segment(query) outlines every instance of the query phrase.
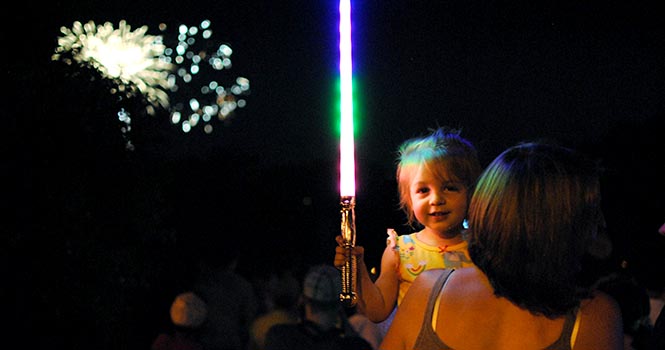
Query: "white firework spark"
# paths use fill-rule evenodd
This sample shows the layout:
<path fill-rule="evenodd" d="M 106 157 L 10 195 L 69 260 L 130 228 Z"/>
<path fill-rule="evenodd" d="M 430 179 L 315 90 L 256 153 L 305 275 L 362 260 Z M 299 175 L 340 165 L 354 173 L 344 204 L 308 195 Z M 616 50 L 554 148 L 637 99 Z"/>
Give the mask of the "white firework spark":
<path fill-rule="evenodd" d="M 164 51 L 164 61 L 173 62 L 177 65 L 177 69 L 169 76 L 170 92 L 172 103 L 170 111 L 172 124 L 179 124 L 184 132 L 190 132 L 193 127 L 203 123 L 203 131 L 208 134 L 212 132 L 213 128 L 210 122 L 215 119 L 226 121 L 233 115 L 236 108 L 243 108 L 246 103 L 244 97 L 250 93 L 249 80 L 244 77 L 236 77 L 234 81 L 224 82 L 220 81 L 220 71 L 230 69 L 232 65 L 231 58 L 233 51 L 227 44 L 214 44 L 208 40 L 212 37 L 211 21 L 205 19 L 196 26 L 190 26 L 183 24 L 178 25 L 177 41 L 168 42 L 171 46 Z M 166 31 L 166 25 L 161 26 L 162 31 Z"/>
<path fill-rule="evenodd" d="M 143 26 L 133 32 L 125 20 L 121 20 L 116 30 L 109 21 L 101 25 L 96 25 L 92 20 L 83 25 L 80 21 L 75 21 L 72 28 L 62 27 L 60 32 L 64 35 L 58 38 L 58 45 L 52 57 L 54 61 L 62 61 L 70 65 L 74 63 L 84 66 L 89 65 L 100 72 L 106 78 L 119 81 L 118 90 L 135 91 L 134 86 L 153 107 L 169 108 L 169 97 L 165 89 L 169 89 L 168 78 L 169 73 L 174 69 L 174 65 L 162 59 L 165 48 L 161 36 L 145 35 L 149 27 Z"/>

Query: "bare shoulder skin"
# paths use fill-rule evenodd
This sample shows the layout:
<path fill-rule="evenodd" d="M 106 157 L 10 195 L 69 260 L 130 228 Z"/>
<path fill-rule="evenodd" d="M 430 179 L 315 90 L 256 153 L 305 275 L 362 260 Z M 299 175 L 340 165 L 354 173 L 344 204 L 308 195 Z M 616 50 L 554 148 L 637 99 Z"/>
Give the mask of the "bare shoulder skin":
<path fill-rule="evenodd" d="M 582 304 L 582 312 L 578 335 L 574 348 L 576 350 L 611 349 L 623 349 L 623 327 L 620 308 L 615 300 L 605 293 L 600 292 L 596 292 L 591 300 L 585 300 Z"/>

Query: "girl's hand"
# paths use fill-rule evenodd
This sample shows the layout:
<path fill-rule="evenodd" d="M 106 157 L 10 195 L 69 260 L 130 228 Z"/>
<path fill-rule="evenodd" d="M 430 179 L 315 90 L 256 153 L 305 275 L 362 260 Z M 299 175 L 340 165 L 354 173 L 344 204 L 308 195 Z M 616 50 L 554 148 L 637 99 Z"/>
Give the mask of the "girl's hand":
<path fill-rule="evenodd" d="M 338 245 L 335 249 L 334 266 L 340 270 L 345 264 L 347 260 L 347 257 L 349 250 L 342 245 L 344 244 L 342 235 L 336 236 L 336 241 Z M 351 249 L 351 254 L 355 255 L 358 262 L 361 262 L 364 256 L 364 247 L 360 246 L 356 246 Z"/>
<path fill-rule="evenodd" d="M 398 250 L 397 243 L 398 237 L 397 239 L 397 234 L 395 230 L 391 228 L 388 228 L 387 231 L 388 238 L 386 243 L 388 248 L 392 250 Z"/>

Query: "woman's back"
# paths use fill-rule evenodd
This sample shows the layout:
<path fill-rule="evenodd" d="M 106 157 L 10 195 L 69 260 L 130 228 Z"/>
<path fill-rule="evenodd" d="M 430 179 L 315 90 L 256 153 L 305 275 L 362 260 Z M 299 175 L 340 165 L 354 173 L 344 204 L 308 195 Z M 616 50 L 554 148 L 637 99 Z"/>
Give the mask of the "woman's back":
<path fill-rule="evenodd" d="M 564 325 L 564 317 L 552 320 L 534 315 L 527 311 L 516 307 L 504 298 L 496 298 L 486 278 L 478 269 L 461 269 L 454 272 L 439 296 L 439 314 L 436 327 L 438 335 L 445 343 L 454 348 L 487 349 L 490 344 L 493 349 L 503 348 L 508 349 L 544 349 L 555 342 L 560 336 Z"/>
<path fill-rule="evenodd" d="M 494 297 L 492 288 L 483 273 L 474 267 L 455 270 L 446 282 L 442 289 L 433 288 L 444 270 L 435 270 L 421 274 L 408 293 L 418 293 L 419 298 L 410 298 L 400 307 L 409 308 L 401 316 L 411 317 L 406 322 L 395 320 L 401 326 L 412 327 L 406 334 L 412 334 L 405 342 L 405 349 L 496 349 L 570 349 L 570 338 L 574 343 L 573 349 L 607 349 L 620 348 L 621 339 L 617 338 L 606 344 L 599 344 L 594 334 L 617 334 L 615 327 L 621 327 L 617 305 L 605 295 L 599 295 L 588 301 L 583 302 L 576 328 L 577 313 L 552 319 L 542 316 L 537 316 L 513 304 L 506 299 Z M 427 309 L 430 298 L 434 309 Z M 421 318 L 415 320 L 412 315 L 425 315 Z"/>

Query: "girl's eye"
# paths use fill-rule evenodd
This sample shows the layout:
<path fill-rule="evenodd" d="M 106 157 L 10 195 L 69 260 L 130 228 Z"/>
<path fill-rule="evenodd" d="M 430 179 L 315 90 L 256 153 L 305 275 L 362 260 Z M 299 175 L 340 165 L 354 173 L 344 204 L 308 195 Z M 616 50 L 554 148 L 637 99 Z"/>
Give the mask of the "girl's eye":
<path fill-rule="evenodd" d="M 423 187 L 416 189 L 416 193 L 422 194 L 423 193 L 427 193 L 429 192 L 429 188 Z"/>
<path fill-rule="evenodd" d="M 462 185 L 458 184 L 448 184 L 444 186 L 444 191 L 451 192 L 460 192 L 462 189 Z"/>

